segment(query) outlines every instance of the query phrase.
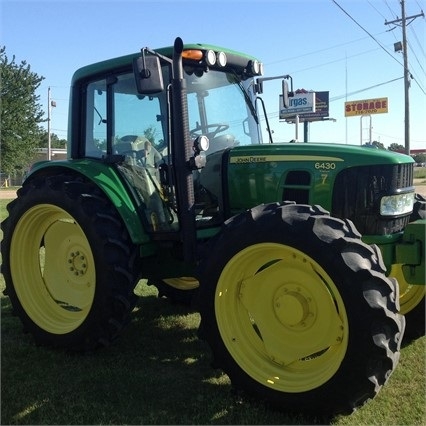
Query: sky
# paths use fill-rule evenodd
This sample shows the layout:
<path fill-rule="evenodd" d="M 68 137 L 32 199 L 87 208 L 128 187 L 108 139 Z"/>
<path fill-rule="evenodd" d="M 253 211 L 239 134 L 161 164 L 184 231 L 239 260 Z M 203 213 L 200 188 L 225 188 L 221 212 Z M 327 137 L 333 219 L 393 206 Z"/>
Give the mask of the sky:
<path fill-rule="evenodd" d="M 47 119 L 48 113 L 48 87 L 57 107 L 51 108 L 51 131 L 61 138 L 67 138 L 67 121 L 70 81 L 75 70 L 91 63 L 139 51 L 143 47 L 157 48 L 172 45 L 178 35 L 187 43 L 203 43 L 221 46 L 246 53 L 256 57 L 265 64 L 265 77 L 291 74 L 294 89 L 330 92 L 329 120 L 310 123 L 309 128 L 309 141 L 348 144 L 360 144 L 368 141 L 370 132 L 373 140 L 379 141 L 386 147 L 393 143 L 405 145 L 404 133 L 405 123 L 404 102 L 403 54 L 394 50 L 394 43 L 402 40 L 402 26 L 385 23 L 401 18 L 401 0 L 218 0 L 212 1 L 148 0 L 50 0 L 0 0 L 0 45 L 5 46 L 8 58 L 15 56 L 18 63 L 24 60 L 31 66 L 31 71 L 45 78 L 37 92 Z M 410 149 L 426 149 L 426 20 L 421 16 L 411 20 L 406 28 L 408 44 L 408 67 L 412 77 L 409 93 L 410 117 Z M 297 126 L 278 120 L 280 85 L 278 81 L 265 82 L 264 98 L 275 141 L 288 141 L 295 138 L 297 132 L 299 142 L 304 140 L 303 125 Z M 387 97 L 388 112 L 367 117 L 345 117 L 345 102 Z M 406 17 L 426 12 L 426 0 L 405 0 Z"/>

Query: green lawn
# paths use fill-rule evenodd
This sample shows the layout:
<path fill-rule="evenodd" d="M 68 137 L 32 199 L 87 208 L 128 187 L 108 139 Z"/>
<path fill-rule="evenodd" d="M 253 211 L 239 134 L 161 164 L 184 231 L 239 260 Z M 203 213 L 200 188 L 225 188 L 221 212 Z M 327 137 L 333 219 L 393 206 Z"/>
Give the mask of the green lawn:
<path fill-rule="evenodd" d="M 19 319 L 13 315 L 9 300 L 5 295 L 1 295 L 1 424 L 26 424 L 39 425 L 62 424 L 263 424 L 404 425 L 426 425 L 426 409 L 425 363 L 426 337 L 421 338 L 404 346 L 398 367 L 378 396 L 352 415 L 329 418 L 311 417 L 302 414 L 297 416 L 275 411 L 258 402 L 245 400 L 233 393 L 227 376 L 211 368 L 208 348 L 196 336 L 200 315 L 187 308 L 156 297 L 156 291 L 141 281 L 137 289 L 140 299 L 133 313 L 133 320 L 119 341 L 111 347 L 95 353 L 82 355 L 35 346 L 30 335 L 24 334 Z M 0 217 L 4 218 L 6 201 L 0 199 Z M 0 276 L 0 290 L 4 289 L 4 279 Z"/>
<path fill-rule="evenodd" d="M 414 170 L 414 178 L 417 179 L 426 179 L 426 167 L 415 167 Z"/>

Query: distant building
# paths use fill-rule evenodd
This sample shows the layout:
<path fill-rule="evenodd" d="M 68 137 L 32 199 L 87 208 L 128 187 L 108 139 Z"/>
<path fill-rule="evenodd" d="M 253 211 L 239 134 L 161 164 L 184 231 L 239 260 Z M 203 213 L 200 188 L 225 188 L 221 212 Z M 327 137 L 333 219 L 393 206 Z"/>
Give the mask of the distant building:
<path fill-rule="evenodd" d="M 52 148 L 51 151 L 51 160 L 63 160 L 67 158 L 67 149 L 65 148 Z M 39 161 L 43 161 L 48 159 L 48 149 L 46 148 L 37 148 L 36 151 L 32 164 Z"/>

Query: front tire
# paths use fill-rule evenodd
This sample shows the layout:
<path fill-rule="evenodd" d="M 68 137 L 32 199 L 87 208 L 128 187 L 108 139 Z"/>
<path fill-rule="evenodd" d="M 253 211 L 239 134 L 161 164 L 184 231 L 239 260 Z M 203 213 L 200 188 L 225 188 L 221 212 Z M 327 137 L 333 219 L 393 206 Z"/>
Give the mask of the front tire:
<path fill-rule="evenodd" d="M 137 252 L 115 208 L 102 192 L 92 183 L 76 175 L 60 174 L 53 177 L 37 177 L 29 179 L 18 192 L 18 197 L 8 205 L 9 216 L 2 224 L 4 235 L 2 246 L 2 270 L 6 283 L 6 290 L 15 311 L 23 323 L 25 329 L 33 335 L 37 344 L 61 347 L 80 351 L 108 345 L 120 334 L 129 317 L 136 300 L 133 290 L 137 280 L 136 268 Z"/>
<path fill-rule="evenodd" d="M 333 218 L 320 208 L 288 203 L 259 206 L 229 220 L 209 248 L 209 257 L 202 261 L 199 268 L 201 325 L 200 332 L 212 349 L 216 365 L 227 373 L 235 387 L 270 403 L 279 409 L 328 413 L 349 412 L 375 396 L 397 365 L 405 321 L 398 313 L 397 285 L 383 275 L 385 270 L 378 251 L 363 243 L 351 222 Z"/>

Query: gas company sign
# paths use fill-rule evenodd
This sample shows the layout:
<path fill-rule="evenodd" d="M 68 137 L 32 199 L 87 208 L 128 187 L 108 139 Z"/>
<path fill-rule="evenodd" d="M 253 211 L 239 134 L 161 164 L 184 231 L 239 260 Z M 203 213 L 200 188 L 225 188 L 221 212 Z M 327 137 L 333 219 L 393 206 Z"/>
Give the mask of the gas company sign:
<path fill-rule="evenodd" d="M 345 117 L 354 116 L 358 116 L 374 114 L 387 113 L 388 111 L 388 98 L 376 98 L 374 99 L 370 99 L 353 101 L 345 102 Z"/>
<path fill-rule="evenodd" d="M 326 119 L 329 115 L 329 91 L 320 91 L 322 92 L 315 91 L 315 112 L 310 112 L 299 114 L 299 122 L 309 122 L 320 121 Z M 286 116 L 285 121 L 290 123 L 294 122 L 296 118 L 295 115 L 290 116 Z"/>
<path fill-rule="evenodd" d="M 279 119 L 284 119 L 288 116 L 294 116 L 299 114 L 310 113 L 315 112 L 315 92 L 308 92 L 306 93 L 302 93 L 296 94 L 292 97 L 289 98 L 289 108 L 284 108 L 282 96 L 279 97 Z"/>

